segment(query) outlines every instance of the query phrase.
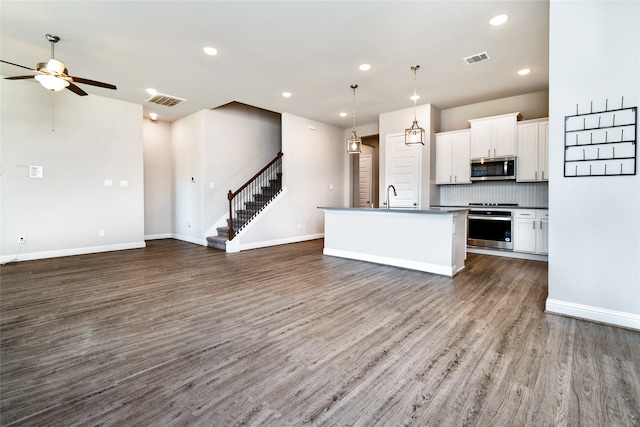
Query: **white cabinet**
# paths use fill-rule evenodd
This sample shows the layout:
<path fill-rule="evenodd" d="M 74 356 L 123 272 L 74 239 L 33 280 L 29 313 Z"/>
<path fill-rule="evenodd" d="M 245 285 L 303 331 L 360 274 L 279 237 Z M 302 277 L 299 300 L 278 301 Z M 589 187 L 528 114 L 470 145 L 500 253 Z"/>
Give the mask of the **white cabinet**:
<path fill-rule="evenodd" d="M 547 210 L 542 211 L 538 211 L 537 214 L 538 227 L 537 238 L 537 253 L 544 254 L 549 254 L 549 238 L 548 240 L 549 232 L 549 214 Z"/>
<path fill-rule="evenodd" d="M 471 183 L 470 178 L 470 130 L 462 130 L 460 131 L 443 132 L 436 134 L 436 184 L 467 184 Z"/>
<path fill-rule="evenodd" d="M 549 217 L 548 210 L 533 210 L 517 209 L 515 213 L 513 237 L 513 250 L 517 252 L 526 252 L 540 254 L 548 254 L 548 233 Z"/>
<path fill-rule="evenodd" d="M 469 120 L 471 127 L 471 158 L 476 159 L 515 156 L 516 152 L 516 125 L 519 112 L 502 115 Z"/>
<path fill-rule="evenodd" d="M 516 177 L 517 181 L 525 182 L 538 181 L 548 181 L 548 134 L 549 124 L 548 119 L 540 119 L 521 122 L 517 124 L 517 133 L 516 152 L 517 158 Z"/>

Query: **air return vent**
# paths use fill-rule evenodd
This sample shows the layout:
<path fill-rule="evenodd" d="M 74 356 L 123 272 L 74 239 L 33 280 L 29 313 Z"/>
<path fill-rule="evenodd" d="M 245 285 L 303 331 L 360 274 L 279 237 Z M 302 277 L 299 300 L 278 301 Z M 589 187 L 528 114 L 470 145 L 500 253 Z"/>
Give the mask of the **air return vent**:
<path fill-rule="evenodd" d="M 164 94 L 157 93 L 157 94 L 151 96 L 145 101 L 156 104 L 170 107 L 174 107 L 186 101 L 186 99 L 179 98 L 177 97 Z"/>
<path fill-rule="evenodd" d="M 472 64 L 484 61 L 491 59 L 490 58 L 487 52 L 483 52 L 481 53 L 476 54 L 463 58 L 463 59 L 468 65 L 472 65 Z"/>

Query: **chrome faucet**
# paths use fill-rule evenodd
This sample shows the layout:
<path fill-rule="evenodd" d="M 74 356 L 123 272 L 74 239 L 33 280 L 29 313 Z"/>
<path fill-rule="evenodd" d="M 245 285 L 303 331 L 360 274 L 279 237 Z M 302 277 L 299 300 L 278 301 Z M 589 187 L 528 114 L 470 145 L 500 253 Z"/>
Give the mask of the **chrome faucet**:
<path fill-rule="evenodd" d="M 389 189 L 393 189 L 393 193 L 395 197 L 397 197 L 397 193 L 395 188 L 394 185 L 389 185 L 386 190 L 386 209 L 390 209 L 390 202 L 389 193 Z"/>

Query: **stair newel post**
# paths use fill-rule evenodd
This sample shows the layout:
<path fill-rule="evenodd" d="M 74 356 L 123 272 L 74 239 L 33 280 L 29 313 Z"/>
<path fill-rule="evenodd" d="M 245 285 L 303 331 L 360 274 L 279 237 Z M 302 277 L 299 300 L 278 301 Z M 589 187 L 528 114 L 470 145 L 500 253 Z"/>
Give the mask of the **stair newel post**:
<path fill-rule="evenodd" d="M 232 202 L 234 197 L 232 192 L 230 189 L 228 193 L 229 207 L 229 222 L 228 235 L 228 239 L 231 240 L 234 238 L 235 232 L 233 226 L 233 214 Z"/>

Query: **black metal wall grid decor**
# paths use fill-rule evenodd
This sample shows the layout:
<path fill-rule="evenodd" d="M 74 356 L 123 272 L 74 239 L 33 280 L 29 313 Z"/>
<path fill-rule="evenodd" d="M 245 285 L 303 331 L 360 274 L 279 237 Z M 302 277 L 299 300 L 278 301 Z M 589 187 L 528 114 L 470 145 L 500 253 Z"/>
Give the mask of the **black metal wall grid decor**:
<path fill-rule="evenodd" d="M 578 104 L 576 104 L 576 115 L 565 116 L 564 165 L 564 177 L 609 176 L 636 175 L 637 143 L 637 107 L 624 107 L 624 97 L 622 97 L 619 108 L 610 108 L 609 99 L 605 101 L 604 106 L 595 107 L 591 101 L 588 112 L 581 112 Z"/>

